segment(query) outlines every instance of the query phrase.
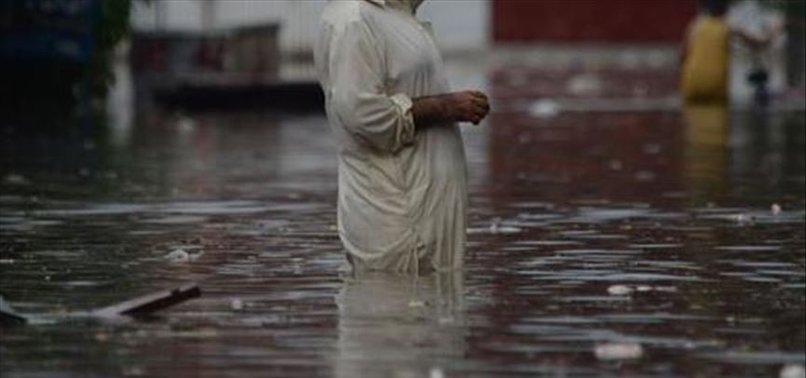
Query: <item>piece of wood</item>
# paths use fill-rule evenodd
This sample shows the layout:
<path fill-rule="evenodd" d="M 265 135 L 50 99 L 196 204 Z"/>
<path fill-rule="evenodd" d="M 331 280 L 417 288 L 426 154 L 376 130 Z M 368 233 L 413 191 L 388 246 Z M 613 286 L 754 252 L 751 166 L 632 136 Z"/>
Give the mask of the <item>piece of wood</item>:
<path fill-rule="evenodd" d="M 23 315 L 18 313 L 9 305 L 5 301 L 1 296 L 0 298 L 0 324 L 24 324 L 28 322 L 27 317 Z"/>
<path fill-rule="evenodd" d="M 91 315 L 103 317 L 126 316 L 138 316 L 147 315 L 152 313 L 181 303 L 201 295 L 199 287 L 195 284 L 189 284 L 170 290 L 165 290 L 135 298 L 93 311 Z"/>

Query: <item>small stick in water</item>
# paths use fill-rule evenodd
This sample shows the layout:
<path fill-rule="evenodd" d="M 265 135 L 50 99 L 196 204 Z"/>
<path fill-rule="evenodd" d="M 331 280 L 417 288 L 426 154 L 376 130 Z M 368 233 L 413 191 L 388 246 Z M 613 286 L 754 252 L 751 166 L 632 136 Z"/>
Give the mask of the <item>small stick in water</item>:
<path fill-rule="evenodd" d="M 129 300 L 93 311 L 92 314 L 96 316 L 106 317 L 123 316 L 137 316 L 146 315 L 186 301 L 193 298 L 200 296 L 201 292 L 199 288 L 196 284 L 189 284 L 170 290 L 165 290 Z"/>

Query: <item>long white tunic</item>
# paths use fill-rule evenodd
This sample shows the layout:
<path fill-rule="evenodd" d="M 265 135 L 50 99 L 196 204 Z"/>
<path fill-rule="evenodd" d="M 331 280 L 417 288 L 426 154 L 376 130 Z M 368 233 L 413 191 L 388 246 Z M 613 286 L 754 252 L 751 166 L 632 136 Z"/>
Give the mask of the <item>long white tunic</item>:
<path fill-rule="evenodd" d="M 329 2 L 324 9 L 315 54 L 317 72 L 325 95 L 327 116 L 339 148 L 338 228 L 341 240 L 354 265 L 370 269 L 410 272 L 429 267 L 440 270 L 460 267 L 463 261 L 466 228 L 467 180 L 465 156 L 458 125 L 452 123 L 415 127 L 411 111 L 413 98 L 447 93 L 449 89 L 440 55 L 429 28 L 417 20 L 412 11 L 400 5 L 408 0 L 338 0 Z"/>

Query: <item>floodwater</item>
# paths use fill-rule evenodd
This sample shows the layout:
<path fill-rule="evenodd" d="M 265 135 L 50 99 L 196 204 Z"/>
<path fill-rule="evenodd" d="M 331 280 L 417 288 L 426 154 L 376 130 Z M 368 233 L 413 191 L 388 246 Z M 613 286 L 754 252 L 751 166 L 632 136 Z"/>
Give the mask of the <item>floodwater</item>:
<path fill-rule="evenodd" d="M 96 139 L 4 128 L 2 142 L 0 214 L 0 292 L 19 312 L 33 315 L 33 325 L 0 328 L 0 371 L 3 377 L 100 377 L 119 376 L 300 377 L 317 376 L 440 377 L 489 376 L 774 377 L 784 370 L 797 373 L 805 361 L 806 325 L 804 112 L 728 112 L 718 109 L 534 112 L 512 108 L 495 113 L 481 128 L 464 127 L 472 186 L 469 243 L 464 271 L 412 279 L 379 274 L 351 278 L 342 272 L 343 257 L 335 229 L 335 148 L 322 115 L 221 114 L 142 114 L 129 132 L 112 131 Z M 67 318 L 68 312 L 87 310 L 186 282 L 199 282 L 203 296 L 144 320 Z"/>

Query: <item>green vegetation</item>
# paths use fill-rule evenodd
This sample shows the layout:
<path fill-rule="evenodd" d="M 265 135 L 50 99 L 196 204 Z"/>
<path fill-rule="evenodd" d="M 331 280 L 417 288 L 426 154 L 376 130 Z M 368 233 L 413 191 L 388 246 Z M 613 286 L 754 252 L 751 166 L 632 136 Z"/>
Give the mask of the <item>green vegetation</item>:
<path fill-rule="evenodd" d="M 0 116 L 7 120 L 19 120 L 32 121 L 37 124 L 54 123 L 50 119 L 67 120 L 64 118 L 82 114 L 101 115 L 105 98 L 109 87 L 114 81 L 113 62 L 115 46 L 130 33 L 129 19 L 132 0 L 95 0 L 97 14 L 92 25 L 78 25 L 82 30 L 91 32 L 94 46 L 90 59 L 79 61 L 42 57 L 38 58 L 24 57 L 17 59 L 13 57 L 0 61 L 0 82 L 5 83 L 0 89 L 0 96 L 9 100 L 0 109 Z M 0 24 L 0 27 L 9 25 L 26 30 L 29 25 L 60 30 L 66 28 L 51 21 L 40 21 L 18 8 L 6 7 L 1 9 L 2 17 L 6 24 Z M 58 128 L 66 125 L 52 125 Z M 67 27 L 76 28 L 75 24 Z M 30 23 L 38 21 L 39 25 Z"/>

